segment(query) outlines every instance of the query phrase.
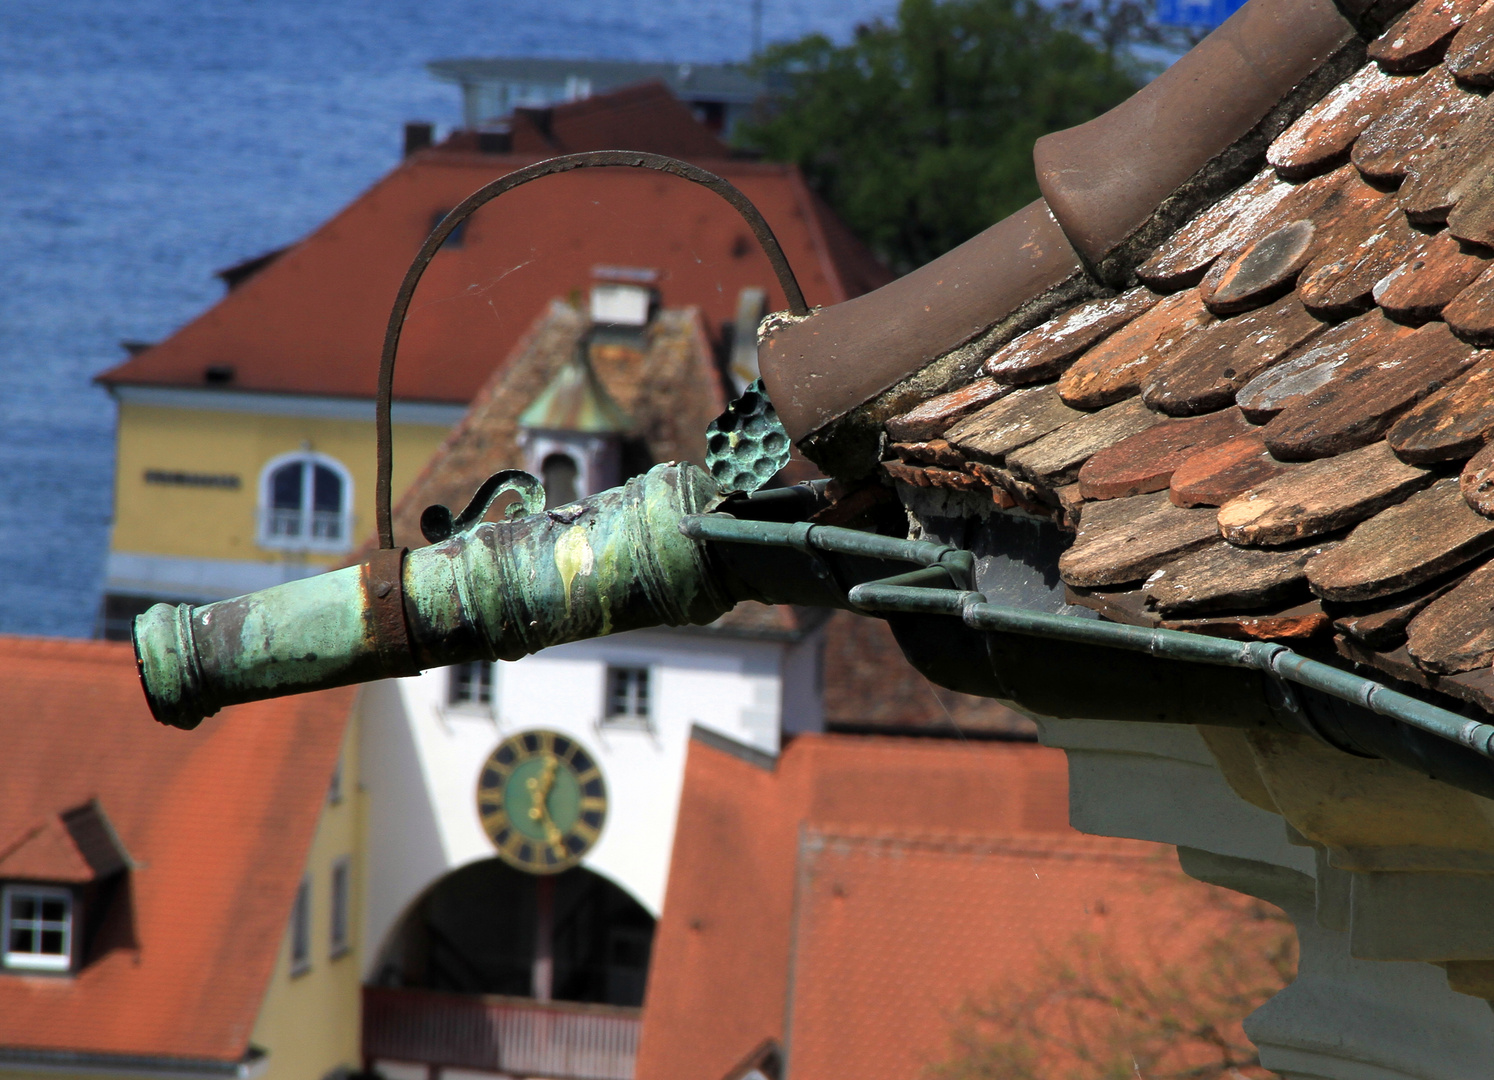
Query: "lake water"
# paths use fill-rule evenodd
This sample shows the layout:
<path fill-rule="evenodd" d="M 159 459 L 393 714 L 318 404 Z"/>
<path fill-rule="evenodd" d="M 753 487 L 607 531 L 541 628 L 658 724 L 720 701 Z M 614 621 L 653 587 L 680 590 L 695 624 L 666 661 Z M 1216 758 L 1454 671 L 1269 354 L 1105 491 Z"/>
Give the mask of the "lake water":
<path fill-rule="evenodd" d="M 405 120 L 431 119 L 446 127 L 460 119 L 458 89 L 429 79 L 422 65 L 433 58 L 476 55 L 565 56 L 707 62 L 745 59 L 751 32 L 751 4 L 712 0 L 498 0 L 5 0 L 0 6 L 0 559 L 0 632 L 81 636 L 90 635 L 98 603 L 111 509 L 114 406 L 90 378 L 123 357 L 120 340 L 159 340 L 222 295 L 212 271 L 294 240 L 328 217 L 396 163 Z M 892 11 L 893 0 L 764 0 L 764 37 L 782 41 L 817 29 L 843 41 L 857 23 Z"/>

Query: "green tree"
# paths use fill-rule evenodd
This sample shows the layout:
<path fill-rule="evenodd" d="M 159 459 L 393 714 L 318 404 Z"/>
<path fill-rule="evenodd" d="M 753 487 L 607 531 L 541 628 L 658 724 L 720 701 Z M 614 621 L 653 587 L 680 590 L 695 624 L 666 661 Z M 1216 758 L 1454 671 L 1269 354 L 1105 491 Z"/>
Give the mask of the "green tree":
<path fill-rule="evenodd" d="M 851 44 L 839 47 L 820 34 L 767 49 L 757 66 L 778 92 L 767 114 L 744 131 L 744 140 L 772 159 L 798 163 L 812 185 L 863 239 L 900 272 L 923 264 L 1038 197 L 1030 150 L 1040 135 L 1083 122 L 1109 109 L 1138 89 L 1142 73 L 1127 51 L 1113 47 L 1082 24 L 1032 0 L 902 0 L 893 23 L 877 22 L 860 28 Z"/>

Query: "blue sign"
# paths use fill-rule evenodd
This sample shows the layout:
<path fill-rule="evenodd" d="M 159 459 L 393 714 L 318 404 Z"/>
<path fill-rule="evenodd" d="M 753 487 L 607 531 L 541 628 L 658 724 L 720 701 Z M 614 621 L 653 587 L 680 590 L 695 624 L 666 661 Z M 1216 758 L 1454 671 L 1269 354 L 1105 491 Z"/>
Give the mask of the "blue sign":
<path fill-rule="evenodd" d="M 1218 26 L 1242 6 L 1246 0 L 1157 0 L 1156 17 L 1158 24 L 1212 29 Z"/>

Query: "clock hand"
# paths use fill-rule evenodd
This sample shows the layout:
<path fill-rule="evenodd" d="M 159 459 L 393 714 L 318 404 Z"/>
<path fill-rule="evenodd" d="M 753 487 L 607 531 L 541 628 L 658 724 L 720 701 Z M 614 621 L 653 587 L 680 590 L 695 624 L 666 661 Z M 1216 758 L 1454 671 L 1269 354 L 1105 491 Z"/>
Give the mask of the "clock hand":
<path fill-rule="evenodd" d="M 547 756 L 545 765 L 539 777 L 530 777 L 525 784 L 531 794 L 531 805 L 527 813 L 531 820 L 539 822 L 548 817 L 546 802 L 553 786 L 559 761 L 553 756 Z"/>
<path fill-rule="evenodd" d="M 557 854 L 562 857 L 565 853 L 562 841 L 562 833 L 550 817 L 547 804 L 548 796 L 553 787 L 558 767 L 558 759 L 553 756 L 547 756 L 545 767 L 540 777 L 532 777 L 525 783 L 531 793 L 531 806 L 528 812 L 530 819 L 540 824 L 544 828 L 547 841 Z"/>

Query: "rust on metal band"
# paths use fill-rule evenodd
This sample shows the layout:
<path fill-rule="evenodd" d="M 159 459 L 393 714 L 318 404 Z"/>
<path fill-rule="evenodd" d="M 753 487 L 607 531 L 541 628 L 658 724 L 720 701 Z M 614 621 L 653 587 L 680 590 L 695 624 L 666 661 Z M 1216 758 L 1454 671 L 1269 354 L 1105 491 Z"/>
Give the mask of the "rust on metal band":
<path fill-rule="evenodd" d="M 401 332 L 414 292 L 427 266 L 453 231 L 484 204 L 513 189 L 539 178 L 590 167 L 628 167 L 664 172 L 701 185 L 721 196 L 743 217 L 770 262 L 793 315 L 802 316 L 810 313 L 803 293 L 774 234 L 761 213 L 742 192 L 724 178 L 686 162 L 663 155 L 644 152 L 611 150 L 562 155 L 516 170 L 480 188 L 445 216 L 426 240 L 406 274 L 396 297 L 386 332 L 379 375 L 376 409 L 377 462 L 376 515 L 381 549 L 393 549 L 391 494 L 392 471 L 391 404 L 395 361 Z"/>
<path fill-rule="evenodd" d="M 404 605 L 403 568 L 407 547 L 379 549 L 362 565 L 362 583 L 366 599 L 367 623 L 372 639 L 371 644 L 389 675 L 413 674 L 419 669 L 413 660 L 408 626 Z"/>

